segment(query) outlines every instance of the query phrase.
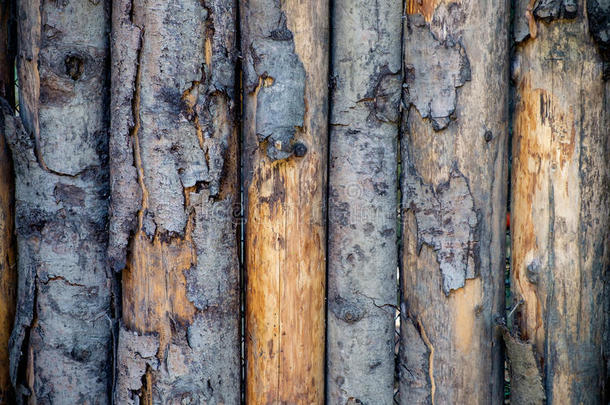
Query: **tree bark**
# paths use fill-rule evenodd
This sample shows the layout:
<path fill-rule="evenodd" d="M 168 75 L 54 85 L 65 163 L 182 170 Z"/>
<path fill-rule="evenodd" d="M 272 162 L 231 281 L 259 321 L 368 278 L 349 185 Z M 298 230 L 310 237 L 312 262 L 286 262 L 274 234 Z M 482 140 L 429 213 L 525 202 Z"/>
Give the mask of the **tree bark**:
<path fill-rule="evenodd" d="M 606 403 L 604 382 L 608 348 L 602 345 L 608 300 L 604 293 L 609 258 L 609 181 L 608 148 L 610 121 L 604 79 L 604 56 L 607 60 L 608 41 L 595 44 L 604 18 L 609 29 L 610 4 L 593 1 L 549 1 L 532 8 L 528 2 L 519 3 L 515 18 L 516 53 L 513 65 L 516 99 L 514 118 L 512 212 L 512 293 L 516 302 L 521 302 L 516 313 L 516 337 L 531 344 L 537 367 L 531 371 L 541 377 L 543 392 L 549 404 Z M 519 387 L 515 387 L 513 395 L 520 395 Z"/>
<path fill-rule="evenodd" d="M 0 404 L 8 404 L 14 402 L 14 395 L 10 380 L 9 369 L 9 354 L 8 345 L 15 315 L 17 275 L 14 234 L 14 178 L 12 161 L 6 141 L 3 126 L 0 132 Z M 10 38 L 14 35 L 11 14 L 12 3 L 7 1 L 0 5 L 0 96 L 8 101 L 9 112 L 14 102 L 14 55 Z"/>
<path fill-rule="evenodd" d="M 332 64 L 329 181 L 328 307 L 327 320 L 327 403 L 342 405 L 351 401 L 368 404 L 389 404 L 393 402 L 395 361 L 394 357 L 395 317 L 398 293 L 396 274 L 398 256 L 396 239 L 397 177 L 397 143 L 401 86 L 401 53 L 402 1 L 388 0 L 372 3 L 366 0 L 355 2 L 334 1 L 333 5 L 331 50 Z"/>
<path fill-rule="evenodd" d="M 507 167 L 508 76 L 508 1 L 498 0 L 482 6 L 479 2 L 467 0 L 455 3 L 408 0 L 404 33 L 405 109 L 401 144 L 403 241 L 400 376 L 400 400 L 401 404 L 501 403 L 503 391 L 503 371 L 499 336 L 494 322 L 503 312 L 504 302 L 505 218 Z"/>
<path fill-rule="evenodd" d="M 328 34 L 329 14 L 328 2 L 281 2 L 277 0 L 245 0 L 241 2 L 244 106 L 244 181 L 246 225 L 245 260 L 247 274 L 246 307 L 246 402 L 254 404 L 281 403 L 321 404 L 324 400 L 325 194 L 327 159 Z"/>
<path fill-rule="evenodd" d="M 18 67 L 20 111 L 15 120 L 10 112 L 4 111 L 5 130 L 10 142 L 15 165 L 16 187 L 15 193 L 19 283 L 17 316 L 11 339 L 11 377 L 18 390 L 17 402 L 65 404 L 83 403 L 100 404 L 110 403 L 112 335 L 110 276 L 106 266 L 108 177 L 107 168 L 107 131 L 109 2 L 45 2 L 25 0 L 18 2 Z"/>
<path fill-rule="evenodd" d="M 238 199 L 238 141 L 235 108 L 235 28 L 236 8 L 233 0 L 121 1 L 113 4 L 113 70 L 111 141 L 110 145 L 112 195 L 109 256 L 113 269 L 122 271 L 122 322 L 119 335 L 116 402 L 123 404 L 238 403 L 240 396 L 239 280 L 237 230 L 232 214 Z"/>

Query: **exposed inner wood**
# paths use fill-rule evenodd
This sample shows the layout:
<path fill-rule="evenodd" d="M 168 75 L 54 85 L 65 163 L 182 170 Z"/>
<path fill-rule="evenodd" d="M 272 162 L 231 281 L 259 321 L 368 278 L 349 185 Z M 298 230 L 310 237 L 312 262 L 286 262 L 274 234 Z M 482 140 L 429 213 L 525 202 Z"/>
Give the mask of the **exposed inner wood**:
<path fill-rule="evenodd" d="M 295 129 L 294 140 L 306 145 L 307 151 L 302 157 L 293 156 L 273 161 L 268 155 L 267 142 L 259 142 L 256 132 L 258 118 L 272 123 L 273 116 L 261 116 L 261 111 L 270 111 L 258 103 L 264 93 L 284 84 L 271 74 L 272 80 L 246 74 L 245 96 L 244 151 L 247 196 L 246 219 L 245 263 L 247 272 L 246 309 L 246 349 L 247 361 L 246 402 L 254 404 L 296 403 L 322 404 L 324 400 L 324 359 L 325 232 L 324 205 L 326 162 L 326 97 L 328 89 L 327 72 L 328 4 L 325 0 L 314 7 L 307 3 L 283 2 L 256 0 L 243 3 L 243 24 L 243 53 L 257 52 L 257 48 L 248 41 L 257 40 L 263 46 L 270 46 L 268 37 L 282 38 L 284 51 L 287 39 L 294 41 L 294 54 L 284 53 L 297 73 L 303 68 L 306 72 L 303 127 Z M 256 20 L 269 13 L 269 27 Z M 294 119 L 284 111 L 280 118 Z M 278 150 L 285 151 L 285 145 L 277 145 Z"/>

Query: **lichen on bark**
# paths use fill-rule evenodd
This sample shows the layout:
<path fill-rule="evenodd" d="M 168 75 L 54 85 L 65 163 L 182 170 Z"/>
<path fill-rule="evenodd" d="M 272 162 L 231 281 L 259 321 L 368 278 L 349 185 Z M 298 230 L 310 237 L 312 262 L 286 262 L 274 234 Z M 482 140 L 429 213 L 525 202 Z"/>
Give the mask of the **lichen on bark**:
<path fill-rule="evenodd" d="M 235 102 L 235 32 L 236 4 L 230 0 L 137 1 L 115 1 L 113 40 L 113 109 L 110 162 L 113 199 L 110 224 L 112 266 L 122 271 L 123 337 L 137 332 L 140 339 L 156 338 L 155 362 L 135 362 L 137 355 L 119 340 L 119 358 L 130 359 L 118 377 L 116 401 L 167 403 L 186 401 L 210 403 L 237 403 L 240 394 L 237 236 L 233 214 L 238 192 L 236 111 Z M 147 382 L 141 386 L 132 382 L 138 375 Z"/>
<path fill-rule="evenodd" d="M 20 115 L 4 111 L 4 123 L 15 165 L 16 224 L 19 259 L 18 313 L 11 339 L 11 377 L 19 392 L 17 401 L 60 403 L 109 403 L 112 369 L 112 276 L 106 268 L 108 179 L 107 107 L 108 97 L 108 56 L 109 2 L 50 2 L 24 1 L 18 3 L 19 47 L 17 70 L 20 83 Z"/>
<path fill-rule="evenodd" d="M 440 131 L 448 126 L 455 112 L 457 100 L 457 89 L 471 79 L 470 64 L 464 47 L 458 37 L 444 29 L 446 23 L 445 19 L 459 18 L 459 6 L 455 5 L 445 9 L 443 4 L 435 13 L 435 18 L 428 23 L 421 14 L 409 15 L 405 32 L 405 39 L 408 43 L 404 53 L 405 69 L 404 100 L 408 107 L 413 105 L 422 117 L 430 119 L 431 124 L 435 131 Z M 447 15 L 442 19 L 436 18 L 444 13 Z"/>
<path fill-rule="evenodd" d="M 286 17 L 280 6 L 278 0 L 270 0 L 269 15 L 265 22 L 264 32 L 252 40 L 249 52 L 246 57 L 244 68 L 248 70 L 246 88 L 251 92 L 256 93 L 256 133 L 261 146 L 265 148 L 268 158 L 274 161 L 288 158 L 293 155 L 298 130 L 303 127 L 305 111 L 305 70 L 299 57 L 295 52 L 293 33 L 286 27 Z M 268 21 L 277 21 L 277 25 L 270 25 Z"/>
<path fill-rule="evenodd" d="M 426 184 L 418 174 L 413 166 L 407 166 L 408 173 L 403 184 L 405 209 L 413 211 L 417 222 L 418 251 L 424 243 L 432 247 L 436 253 L 443 279 L 443 291 L 448 295 L 451 291 L 463 287 L 466 279 L 477 277 L 476 260 L 478 237 L 478 221 L 473 200 L 467 180 L 461 172 L 456 168 L 452 170 L 447 181 L 436 186 Z"/>

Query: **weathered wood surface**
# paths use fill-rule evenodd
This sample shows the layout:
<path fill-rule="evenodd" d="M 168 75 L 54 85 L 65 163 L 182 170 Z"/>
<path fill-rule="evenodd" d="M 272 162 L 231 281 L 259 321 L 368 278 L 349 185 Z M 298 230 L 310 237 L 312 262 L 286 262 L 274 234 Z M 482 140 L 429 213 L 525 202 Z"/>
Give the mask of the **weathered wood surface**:
<path fill-rule="evenodd" d="M 20 114 L 14 119 L 11 112 L 4 111 L 4 122 L 15 162 L 15 194 L 19 281 L 17 317 L 11 339 L 11 377 L 17 388 L 17 402 L 65 404 L 85 403 L 98 404 L 110 403 L 112 367 L 111 304 L 110 276 L 107 267 L 107 205 L 109 194 L 107 161 L 108 113 L 108 41 L 110 2 L 43 2 L 35 0 L 18 1 L 18 67 Z"/>
<path fill-rule="evenodd" d="M 325 205 L 327 154 L 328 33 L 329 15 L 328 1 L 310 2 L 281 2 L 277 0 L 244 0 L 240 4 L 243 61 L 244 137 L 244 181 L 246 226 L 245 231 L 245 264 L 247 273 L 246 308 L 246 402 L 253 404 L 292 403 L 322 404 L 324 400 L 325 279 Z"/>
<path fill-rule="evenodd" d="M 405 107 L 401 145 L 402 173 L 402 220 L 403 224 L 401 336 L 400 367 L 400 404 L 501 403 L 503 392 L 503 371 L 500 337 L 495 328 L 496 317 L 503 315 L 504 293 L 503 289 L 507 166 L 508 102 L 508 42 L 509 10 L 507 0 L 497 0 L 483 5 L 477 1 L 465 0 L 458 2 L 408 0 L 404 32 L 404 70 L 405 86 L 403 100 Z"/>
<path fill-rule="evenodd" d="M 239 284 L 237 224 L 232 215 L 238 199 L 238 143 L 234 84 L 235 80 L 236 43 L 235 30 L 236 6 L 232 0 L 182 0 L 170 1 L 114 1 L 113 9 L 111 161 L 112 195 L 109 254 L 112 268 L 122 271 L 122 324 L 119 331 L 116 401 L 121 404 L 238 403 L 240 395 Z"/>
<path fill-rule="evenodd" d="M 516 333 L 522 341 L 531 343 L 535 356 L 537 369 L 531 370 L 540 374 L 548 404 L 583 404 L 606 403 L 605 370 L 609 347 L 603 345 L 603 330 L 607 318 L 608 298 L 603 293 L 609 261 L 609 166 L 610 112 L 604 79 L 604 57 L 608 56 L 608 42 L 595 44 L 601 30 L 610 28 L 610 3 L 602 1 L 567 1 L 550 1 L 528 10 L 529 4 L 518 4 L 515 23 L 516 52 L 512 70 L 516 97 L 514 118 L 512 210 L 512 293 L 516 302 L 523 301 L 516 311 Z"/>
<path fill-rule="evenodd" d="M 393 0 L 348 2 L 337 0 L 332 3 L 331 74 L 331 103 L 329 167 L 329 178 L 327 356 L 327 403 L 342 405 L 356 400 L 366 404 L 389 404 L 393 402 L 395 361 L 394 357 L 395 317 L 398 290 L 396 272 L 398 258 L 396 238 L 397 188 L 397 145 L 401 88 L 401 56 L 402 2 Z"/>
<path fill-rule="evenodd" d="M 0 404 L 8 404 L 14 401 L 13 391 L 10 380 L 9 371 L 9 354 L 8 345 L 15 314 L 17 276 L 14 233 L 14 182 L 12 161 L 4 133 L 4 125 L 0 130 Z M 0 96 L 6 100 L 9 112 L 14 100 L 14 55 L 10 38 L 13 34 L 13 23 L 10 18 L 12 4 L 5 2 L 0 5 Z"/>
<path fill-rule="evenodd" d="M 5 140 L 3 131 L 0 135 L 0 404 L 8 404 L 12 397 L 12 391 L 9 373 L 9 358 L 8 345 L 15 314 L 17 273 L 14 240 L 14 191 L 12 161 Z"/>

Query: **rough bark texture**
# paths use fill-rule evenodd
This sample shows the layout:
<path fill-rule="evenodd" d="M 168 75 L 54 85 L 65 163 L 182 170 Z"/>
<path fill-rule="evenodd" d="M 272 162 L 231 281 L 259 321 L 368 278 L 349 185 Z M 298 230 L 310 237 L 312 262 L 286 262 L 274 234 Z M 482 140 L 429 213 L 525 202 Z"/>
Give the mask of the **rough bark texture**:
<path fill-rule="evenodd" d="M 520 339 L 532 344 L 549 404 L 605 403 L 604 393 L 605 363 L 608 358 L 608 348 L 603 346 L 603 330 L 608 298 L 603 296 L 605 275 L 609 262 L 608 240 L 609 232 L 608 163 L 609 121 L 603 74 L 603 43 L 594 41 L 603 39 L 599 23 L 609 16 L 610 4 L 599 1 L 588 2 L 588 13 L 584 1 L 571 2 L 543 2 L 555 8 L 543 15 L 535 7 L 527 28 L 527 35 L 518 35 L 513 69 L 516 97 L 514 120 L 512 213 L 512 291 L 516 301 L 522 300 L 516 318 Z M 515 25 L 524 16 L 518 12 Z M 568 3 L 572 12 L 567 14 Z"/>
<path fill-rule="evenodd" d="M 28 0 L 18 2 L 18 74 L 20 86 L 20 116 L 14 119 L 10 112 L 5 112 L 4 121 L 15 164 L 15 191 L 19 281 L 17 318 L 11 339 L 11 377 L 18 390 L 18 402 L 64 404 L 84 403 L 104 404 L 110 401 L 112 347 L 110 309 L 111 303 L 110 280 L 106 265 L 108 180 L 107 171 L 107 130 L 109 1 L 44 1 Z"/>
<path fill-rule="evenodd" d="M 7 404 L 14 402 L 14 398 L 9 373 L 9 356 L 8 345 L 15 314 L 17 274 L 14 239 L 14 183 L 12 161 L 6 141 L 3 127 L 0 131 L 0 404 Z M 0 96 L 10 103 L 14 102 L 14 56 L 10 39 L 13 35 L 12 28 L 13 24 L 10 18 L 12 3 L 6 0 L 0 6 Z"/>
<path fill-rule="evenodd" d="M 396 221 L 397 193 L 397 143 L 401 87 L 401 27 L 402 1 L 386 0 L 375 2 L 360 0 L 355 2 L 333 1 L 332 64 L 329 182 L 328 306 L 327 319 L 327 402 L 331 404 L 361 403 L 368 404 L 392 404 L 394 391 L 394 322 L 397 299 L 396 270 L 397 266 Z"/>
<path fill-rule="evenodd" d="M 500 335 L 494 326 L 495 318 L 503 313 L 503 282 L 507 161 L 506 154 L 508 108 L 508 1 L 500 0 L 485 4 L 468 0 L 457 2 L 408 0 L 404 32 L 404 94 L 403 137 L 401 141 L 403 238 L 402 275 L 402 323 L 400 363 L 400 400 L 401 404 L 500 403 L 503 391 Z"/>
<path fill-rule="evenodd" d="M 247 275 L 246 336 L 247 367 L 246 402 L 254 404 L 289 403 L 323 404 L 324 399 L 324 357 L 325 225 L 325 191 L 327 148 L 328 41 L 329 5 L 327 0 L 315 2 L 281 2 L 277 0 L 245 0 L 241 2 L 244 106 L 244 181 L 246 224 L 245 258 Z"/>
<path fill-rule="evenodd" d="M 119 335 L 116 401 L 120 403 L 170 404 L 187 403 L 228 404 L 238 403 L 240 394 L 239 291 L 236 223 L 232 215 L 238 196 L 238 140 L 235 121 L 235 3 L 230 0 L 137 0 L 114 2 L 113 8 L 111 178 L 112 196 L 109 255 L 113 269 L 122 270 L 123 322 Z"/>

